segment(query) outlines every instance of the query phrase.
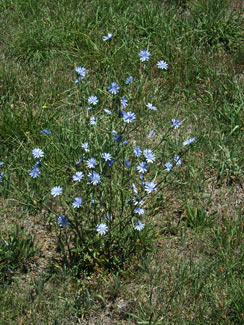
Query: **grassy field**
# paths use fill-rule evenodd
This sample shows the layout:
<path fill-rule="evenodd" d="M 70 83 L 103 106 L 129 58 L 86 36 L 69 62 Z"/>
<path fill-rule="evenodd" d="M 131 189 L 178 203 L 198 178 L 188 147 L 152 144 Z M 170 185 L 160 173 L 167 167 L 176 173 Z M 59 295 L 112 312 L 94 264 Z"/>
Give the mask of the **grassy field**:
<path fill-rule="evenodd" d="M 244 1 L 204 0 L 81 0 L 5 0 L 0 2 L 0 216 L 0 324 L 203 324 L 244 324 L 244 204 L 244 91 Z M 62 186 L 62 194 L 56 196 L 50 192 L 56 186 Z M 145 170 L 139 174 L 138 166 L 144 154 Z M 73 200 L 82 197 L 82 207 L 75 206 Z M 135 155 L 135 146 L 140 146 L 142 153 Z M 107 161 L 103 156 L 104 152 L 113 155 Z M 149 51 L 143 61 L 140 51 Z M 95 182 L 94 177 L 96 172 L 102 177 Z M 97 96 L 98 103 L 92 102 L 91 96 Z M 77 182 L 78 172 L 85 173 Z M 89 159 L 95 157 L 94 167 Z M 83 144 L 88 142 L 90 152 Z M 153 151 L 150 159 L 147 149 Z M 111 32 L 113 37 L 103 38 Z M 131 75 L 134 80 L 126 82 Z M 76 67 L 85 67 L 82 72 Z"/>

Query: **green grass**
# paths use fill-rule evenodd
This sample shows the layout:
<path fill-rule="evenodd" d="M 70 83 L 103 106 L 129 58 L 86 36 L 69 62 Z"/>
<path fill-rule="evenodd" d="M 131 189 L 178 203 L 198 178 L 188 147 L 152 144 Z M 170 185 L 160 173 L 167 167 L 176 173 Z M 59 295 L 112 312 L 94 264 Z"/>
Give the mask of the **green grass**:
<path fill-rule="evenodd" d="M 15 243 L 8 252 L 1 247 L 1 256 L 0 312 L 1 324 L 240 324 L 244 323 L 243 242 L 243 225 L 244 111 L 243 82 L 244 54 L 243 11 L 230 9 L 237 1 L 186 0 L 182 1 L 148 1 L 96 0 L 90 1 L 8 0 L 0 3 L 1 36 L 0 52 L 0 160 L 5 163 L 0 169 L 5 174 L 0 186 L 0 238 Z M 56 246 L 56 214 L 64 213 L 58 202 L 50 199 L 49 190 L 57 184 L 69 185 L 66 175 L 74 175 L 74 162 L 80 158 L 79 144 L 87 139 L 101 148 L 106 149 L 106 138 L 98 136 L 108 124 L 94 131 L 88 123 L 87 98 L 92 94 L 98 95 L 101 104 L 100 113 L 105 106 L 110 109 L 118 103 L 108 95 L 107 86 L 115 81 L 121 86 L 131 74 L 135 77 L 129 88 L 121 87 L 121 96 L 125 95 L 141 123 L 133 136 L 139 143 L 143 143 L 147 134 L 154 128 L 158 131 L 155 136 L 146 140 L 148 147 L 158 146 L 157 154 L 166 162 L 185 139 L 196 136 L 197 140 L 191 150 L 182 156 L 182 166 L 171 173 L 150 204 L 150 215 L 156 236 L 151 253 L 132 257 L 118 270 L 108 270 L 94 258 L 92 272 L 81 272 L 62 264 L 60 248 Z M 36 147 L 44 149 L 49 164 L 43 163 L 41 181 L 30 178 L 29 171 L 34 162 L 31 152 Z M 160 145 L 161 138 L 174 117 L 182 121 L 181 128 Z M 87 69 L 89 82 L 74 83 L 77 76 L 74 69 L 81 65 Z M 150 60 L 145 65 L 139 62 L 138 52 L 147 48 L 151 53 Z M 144 107 L 149 101 L 159 109 L 150 121 Z M 156 64 L 162 58 L 170 65 L 167 71 L 158 70 Z M 164 177 L 164 166 L 159 162 L 154 166 L 158 177 Z M 115 35 L 106 43 L 101 38 L 109 32 Z M 51 135 L 39 135 L 42 129 L 53 130 Z M 21 232 L 13 232 L 13 224 L 18 226 Z M 73 187 L 67 195 L 76 195 Z M 10 267 L 10 272 L 3 271 L 5 267 Z M 105 192 L 100 192 L 101 197 L 105 199 Z"/>

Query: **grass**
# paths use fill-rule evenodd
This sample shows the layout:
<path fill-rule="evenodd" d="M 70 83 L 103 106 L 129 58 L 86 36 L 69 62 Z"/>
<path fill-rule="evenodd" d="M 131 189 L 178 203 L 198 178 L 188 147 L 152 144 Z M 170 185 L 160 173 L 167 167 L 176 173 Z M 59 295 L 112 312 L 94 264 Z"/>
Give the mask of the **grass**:
<path fill-rule="evenodd" d="M 1 236 L 5 243 L 15 242 L 6 249 L 0 246 L 1 281 L 0 286 L 1 305 L 0 310 L 2 324 L 244 324 L 243 245 L 243 135 L 244 129 L 243 66 L 243 7 L 236 1 L 187 0 L 183 1 L 129 1 L 115 0 L 71 1 L 61 0 L 55 3 L 48 0 L 36 1 L 8 0 L 0 3 L 1 31 L 0 52 L 2 64 L 0 68 L 0 161 L 5 162 L 0 171 L 4 171 L 4 179 L 0 182 Z M 150 211 L 156 236 L 151 253 L 131 257 L 120 270 L 106 271 L 100 264 L 93 266 L 93 272 L 81 274 L 75 267 L 70 268 L 61 263 L 61 251 L 56 247 L 55 217 L 54 210 L 60 214 L 64 213 L 58 202 L 49 199 L 49 189 L 58 184 L 69 185 L 64 175 L 74 175 L 74 162 L 80 158 L 77 148 L 86 139 L 102 148 L 106 146 L 106 138 L 99 138 L 88 122 L 87 97 L 96 94 L 104 107 L 114 108 L 106 87 L 115 81 L 121 86 L 131 74 L 136 77 L 128 90 L 122 90 L 142 124 L 134 136 L 137 141 L 156 147 L 173 117 L 182 121 L 182 128 L 159 147 L 158 152 L 167 161 L 178 145 L 176 138 L 185 139 L 197 136 L 194 147 L 182 157 L 182 166 L 169 175 L 162 190 L 154 197 Z M 42 165 L 42 173 L 49 175 L 39 183 L 28 175 L 33 162 L 31 151 L 36 147 L 45 148 L 45 157 L 49 157 L 51 163 Z M 74 68 L 81 65 L 88 70 L 89 83 L 75 83 L 76 75 Z M 149 101 L 159 109 L 151 122 L 143 108 Z M 140 64 L 138 52 L 147 48 L 152 54 L 146 65 Z M 169 70 L 161 72 L 156 66 L 157 61 L 162 59 L 169 63 Z M 115 35 L 106 43 L 101 38 L 110 32 Z M 150 139 L 144 138 L 153 128 L 158 132 Z M 53 130 L 51 135 L 39 135 L 42 129 Z M 157 165 L 158 177 L 165 172 Z M 10 270 L 2 271 L 2 264 Z M 18 231 L 13 231 L 13 224 L 17 226 Z"/>

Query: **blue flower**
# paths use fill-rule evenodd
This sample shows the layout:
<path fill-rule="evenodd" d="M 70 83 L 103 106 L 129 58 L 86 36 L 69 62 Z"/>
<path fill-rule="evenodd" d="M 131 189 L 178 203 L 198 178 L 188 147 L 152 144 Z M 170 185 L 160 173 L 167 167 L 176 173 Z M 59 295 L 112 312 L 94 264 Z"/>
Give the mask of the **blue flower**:
<path fill-rule="evenodd" d="M 165 162 L 165 164 L 166 169 L 165 167 L 166 171 L 170 171 L 171 170 L 173 166 L 171 162 L 167 162 L 166 164 Z"/>
<path fill-rule="evenodd" d="M 98 99 L 97 96 L 91 95 L 88 99 L 88 104 L 96 105 L 98 103 Z"/>
<path fill-rule="evenodd" d="M 97 163 L 96 159 L 94 158 L 89 158 L 86 162 L 87 167 L 92 169 L 96 167 L 95 166 Z"/>
<path fill-rule="evenodd" d="M 51 131 L 46 129 L 45 129 L 41 131 L 41 134 L 51 134 Z"/>
<path fill-rule="evenodd" d="M 0 183 L 2 181 L 4 174 L 4 172 L 1 172 L 0 175 Z"/>
<path fill-rule="evenodd" d="M 129 112 L 124 114 L 123 119 L 125 123 L 130 123 L 136 119 L 136 117 L 135 113 L 134 113 L 130 111 Z"/>
<path fill-rule="evenodd" d="M 125 83 L 128 85 L 129 84 L 133 81 L 133 76 L 129 76 L 131 77 L 128 77 Z"/>
<path fill-rule="evenodd" d="M 113 165 L 114 161 L 113 159 L 109 160 L 107 162 L 110 167 Z"/>
<path fill-rule="evenodd" d="M 149 195 L 152 191 L 157 190 L 156 184 L 153 182 L 146 182 L 144 183 L 145 189 L 145 190 Z"/>
<path fill-rule="evenodd" d="M 157 111 L 156 110 L 158 109 L 156 107 L 151 104 L 153 103 L 149 103 L 145 106 L 148 108 L 151 110 Z"/>
<path fill-rule="evenodd" d="M 138 191 L 135 184 L 133 182 L 132 184 L 132 188 L 134 193 L 137 194 L 138 194 Z"/>
<path fill-rule="evenodd" d="M 106 215 L 105 218 L 109 221 L 113 220 L 112 219 L 112 216 Z"/>
<path fill-rule="evenodd" d="M 4 163 L 5 162 L 0 161 L 0 165 L 1 167 Z"/>
<path fill-rule="evenodd" d="M 103 153 L 101 154 L 102 158 L 106 161 L 108 161 L 112 160 L 112 157 L 110 153 Z"/>
<path fill-rule="evenodd" d="M 134 209 L 134 212 L 140 215 L 144 214 L 145 210 L 143 208 L 137 207 Z"/>
<path fill-rule="evenodd" d="M 182 163 L 180 158 L 177 154 L 176 156 L 175 154 L 174 159 L 176 163 L 176 165 L 181 165 Z"/>
<path fill-rule="evenodd" d="M 75 71 L 81 76 L 79 77 L 83 79 L 85 77 L 86 73 L 86 69 L 84 67 L 80 66 L 78 67 L 77 68 L 76 66 Z"/>
<path fill-rule="evenodd" d="M 42 163 L 40 162 L 44 159 L 41 159 L 37 161 L 35 165 L 33 165 L 32 169 L 36 168 Z"/>
<path fill-rule="evenodd" d="M 62 193 L 62 187 L 60 186 L 56 186 L 54 187 L 53 187 L 51 191 L 51 195 L 55 197 L 61 195 Z"/>
<path fill-rule="evenodd" d="M 80 75 L 79 77 L 75 82 L 77 83 L 81 81 L 86 75 L 86 69 L 84 67 L 80 66 L 76 68 L 75 67 L 75 71 Z"/>
<path fill-rule="evenodd" d="M 155 132 L 154 128 L 150 133 L 149 132 L 148 138 L 151 138 Z"/>
<path fill-rule="evenodd" d="M 60 227 L 64 227 L 67 226 L 68 222 L 68 219 L 64 216 L 59 216 L 57 220 L 57 222 Z"/>
<path fill-rule="evenodd" d="M 83 78 L 81 75 L 79 78 L 75 80 L 75 84 L 76 83 L 80 82 Z"/>
<path fill-rule="evenodd" d="M 147 171 L 147 168 L 148 166 L 146 162 L 142 162 L 136 167 L 139 172 L 143 174 Z"/>
<path fill-rule="evenodd" d="M 189 139 L 183 142 L 183 146 L 189 145 L 189 144 L 193 143 L 196 139 L 196 137 Z"/>
<path fill-rule="evenodd" d="M 77 161 L 76 160 L 76 165 L 79 165 L 83 160 L 83 156 L 82 158 Z"/>
<path fill-rule="evenodd" d="M 108 33 L 108 35 L 107 36 L 103 36 L 103 41 L 106 41 L 113 37 L 113 34 L 112 33 Z"/>
<path fill-rule="evenodd" d="M 148 61 L 150 56 L 151 55 L 149 51 L 145 50 L 141 50 L 139 53 L 140 59 L 141 62 Z"/>
<path fill-rule="evenodd" d="M 97 232 L 101 235 L 105 235 L 108 230 L 108 228 L 106 224 L 102 223 L 100 224 L 98 224 L 96 228 Z"/>
<path fill-rule="evenodd" d="M 109 92 L 112 94 L 117 94 L 118 93 L 120 88 L 118 84 L 116 82 L 112 82 L 112 85 L 110 86 L 108 86 Z"/>
<path fill-rule="evenodd" d="M 90 182 L 88 182 L 88 184 L 97 185 L 99 182 L 100 184 L 100 175 L 94 171 L 92 173 L 91 171 L 88 175 L 90 178 Z"/>
<path fill-rule="evenodd" d="M 163 60 L 161 60 L 157 62 L 157 64 L 158 68 L 167 70 L 168 68 L 168 64 Z"/>
<path fill-rule="evenodd" d="M 143 200 L 137 201 L 137 199 L 135 197 L 131 199 L 136 207 L 137 206 L 139 205 L 140 206 L 144 204 L 144 201 Z"/>
<path fill-rule="evenodd" d="M 151 149 L 145 149 L 144 151 L 143 149 L 143 154 L 146 159 L 147 163 L 152 163 L 154 162 L 156 158 Z"/>
<path fill-rule="evenodd" d="M 128 140 L 124 140 L 124 141 L 120 143 L 120 146 L 128 143 L 130 141 Z"/>
<path fill-rule="evenodd" d="M 82 198 L 80 197 L 76 197 L 72 204 L 73 207 L 76 208 L 80 208 L 82 204 Z"/>
<path fill-rule="evenodd" d="M 120 101 L 123 108 L 126 108 L 128 105 L 128 101 L 125 97 L 124 95 Z"/>
<path fill-rule="evenodd" d="M 116 141 L 120 139 L 123 139 L 123 136 L 119 134 L 115 133 L 117 132 L 115 131 L 112 132 L 113 136 L 113 139 Z"/>
<path fill-rule="evenodd" d="M 86 151 L 84 152 L 89 152 L 89 144 L 86 142 L 85 142 L 81 144 L 81 147 Z"/>
<path fill-rule="evenodd" d="M 132 164 L 128 161 L 130 160 L 125 159 L 125 164 L 126 168 L 129 168 L 131 165 Z"/>
<path fill-rule="evenodd" d="M 135 146 L 134 149 L 134 154 L 138 157 L 140 157 L 142 153 L 141 148 L 140 150 L 140 146 Z"/>
<path fill-rule="evenodd" d="M 172 127 L 175 129 L 179 128 L 179 127 L 181 124 L 182 123 L 178 120 L 174 119 L 172 119 Z"/>
<path fill-rule="evenodd" d="M 36 158 L 44 157 L 44 153 L 41 149 L 37 148 L 36 148 L 32 150 L 32 153 L 35 159 Z"/>
<path fill-rule="evenodd" d="M 97 120 L 93 115 L 90 119 L 90 124 L 92 125 L 96 125 L 97 121 Z"/>
<path fill-rule="evenodd" d="M 34 167 L 32 167 L 29 173 L 29 174 L 32 178 L 36 178 L 40 176 L 40 169 L 37 167 L 32 168 Z"/>
<path fill-rule="evenodd" d="M 111 115 L 113 113 L 111 111 L 105 108 L 104 111 L 106 114 Z"/>
<path fill-rule="evenodd" d="M 134 226 L 135 230 L 141 231 L 141 229 L 142 231 L 145 226 L 145 224 L 141 224 L 143 223 L 139 220 L 136 222 L 134 222 Z"/>
<path fill-rule="evenodd" d="M 76 172 L 75 175 L 73 175 L 72 179 L 73 177 L 73 181 L 78 181 L 79 183 L 84 176 L 84 173 L 82 172 Z"/>
<path fill-rule="evenodd" d="M 129 199 L 126 203 L 126 206 L 128 206 L 132 200 L 133 199 Z"/>

